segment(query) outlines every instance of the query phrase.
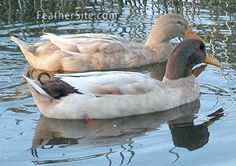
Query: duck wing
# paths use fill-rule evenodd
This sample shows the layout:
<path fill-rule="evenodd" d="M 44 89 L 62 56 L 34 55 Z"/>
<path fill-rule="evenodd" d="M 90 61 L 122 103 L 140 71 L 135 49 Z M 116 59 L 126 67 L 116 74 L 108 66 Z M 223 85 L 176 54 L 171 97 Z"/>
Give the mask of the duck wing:
<path fill-rule="evenodd" d="M 126 44 L 130 42 L 129 41 L 120 37 L 113 35 L 104 34 L 88 33 L 83 34 L 67 35 L 59 36 L 49 33 L 45 33 L 42 37 L 51 41 L 51 42 L 62 50 L 73 55 L 73 54 L 84 53 L 90 53 L 92 54 L 100 52 L 101 53 L 106 53 L 106 54 L 110 53 L 114 53 L 118 51 L 124 51 L 126 47 Z"/>
<path fill-rule="evenodd" d="M 67 74 L 56 74 L 56 76 L 79 91 L 80 93 L 93 95 L 94 96 L 119 95 L 136 95 L 146 93 L 150 91 L 157 85 L 158 81 L 153 79 L 152 78 L 140 73 L 133 72 L 111 71 L 109 72 L 89 72 L 85 73 Z"/>

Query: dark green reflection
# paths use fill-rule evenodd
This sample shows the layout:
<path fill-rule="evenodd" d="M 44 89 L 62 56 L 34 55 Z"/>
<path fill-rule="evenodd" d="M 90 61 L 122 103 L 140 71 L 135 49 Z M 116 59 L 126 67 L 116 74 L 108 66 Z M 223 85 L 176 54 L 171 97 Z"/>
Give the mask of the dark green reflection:
<path fill-rule="evenodd" d="M 193 121 L 195 119 L 192 117 L 182 117 L 178 119 L 169 122 L 169 127 L 171 131 L 173 142 L 176 147 L 179 147 L 186 148 L 190 151 L 192 151 L 198 149 L 202 147 L 206 144 L 208 143 L 210 134 L 208 130 L 209 125 L 213 124 L 216 121 L 225 115 L 224 114 L 223 109 L 219 109 L 213 113 L 209 115 L 208 114 L 209 120 L 204 122 L 200 124 L 195 125 Z"/>

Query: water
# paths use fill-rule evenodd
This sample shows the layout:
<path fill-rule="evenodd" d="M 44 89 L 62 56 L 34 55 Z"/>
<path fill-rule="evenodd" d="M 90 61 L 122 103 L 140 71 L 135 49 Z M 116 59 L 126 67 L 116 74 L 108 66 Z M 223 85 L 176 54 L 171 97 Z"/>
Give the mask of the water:
<path fill-rule="evenodd" d="M 34 1 L 26 0 L 12 1 L 2 0 L 0 4 L 0 107 L 0 165 L 37 165 L 41 164 L 62 165 L 191 165 L 235 165 L 236 134 L 235 130 L 236 116 L 236 62 L 236 32 L 236 4 L 234 0 L 216 1 L 163 1 L 121 1 L 83 1 Z M 179 12 L 187 19 L 197 33 L 204 37 L 207 42 L 207 49 L 215 55 L 224 65 L 220 69 L 209 65 L 197 79 L 201 86 L 201 100 L 163 113 L 111 120 L 98 120 L 91 124 L 85 121 L 57 120 L 52 120 L 41 116 L 31 96 L 26 84 L 21 76 L 28 66 L 19 49 L 14 43 L 9 40 L 10 35 L 18 36 L 30 42 L 40 41 L 40 36 L 45 32 L 60 34 L 81 33 L 88 32 L 100 32 L 117 34 L 134 41 L 143 42 L 150 31 L 150 27 L 160 15 L 159 14 Z M 63 12 L 75 12 L 74 8 L 79 6 L 81 13 L 90 13 L 95 11 L 99 13 L 116 13 L 117 18 L 108 20 L 47 20 L 37 19 L 37 11 L 54 12 L 59 10 Z M 144 72 L 150 72 L 143 68 Z"/>

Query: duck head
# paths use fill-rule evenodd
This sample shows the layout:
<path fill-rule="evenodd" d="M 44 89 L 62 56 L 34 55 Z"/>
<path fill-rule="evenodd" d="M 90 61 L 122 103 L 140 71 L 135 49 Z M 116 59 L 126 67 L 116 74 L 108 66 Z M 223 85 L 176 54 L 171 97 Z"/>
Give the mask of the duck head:
<path fill-rule="evenodd" d="M 176 37 L 179 37 L 189 39 L 197 39 L 203 41 L 201 42 L 205 42 L 201 37 L 194 33 L 192 29 L 188 24 L 188 23 L 184 18 L 184 17 L 178 14 L 168 14 L 166 15 L 160 16 L 152 28 L 152 29 L 146 43 L 146 45 L 149 45 L 154 47 L 157 43 L 164 42 L 168 42 L 172 39 Z"/>
<path fill-rule="evenodd" d="M 189 39 L 182 42 L 176 46 L 168 60 L 166 68 L 166 71 L 165 78 L 172 79 L 177 79 L 187 77 L 192 75 L 192 68 L 196 65 L 205 62 L 205 63 L 214 64 L 216 60 L 215 58 L 210 56 L 206 54 L 205 47 L 204 43 L 200 40 L 194 39 Z"/>

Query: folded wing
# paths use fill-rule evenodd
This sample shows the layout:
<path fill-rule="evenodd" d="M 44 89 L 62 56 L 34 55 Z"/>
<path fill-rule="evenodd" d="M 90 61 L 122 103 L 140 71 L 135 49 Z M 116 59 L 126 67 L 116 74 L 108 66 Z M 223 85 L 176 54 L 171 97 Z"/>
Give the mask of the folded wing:
<path fill-rule="evenodd" d="M 112 35 L 91 33 L 83 34 L 66 35 L 62 36 L 57 36 L 53 34 L 49 33 L 44 34 L 42 37 L 51 41 L 51 42 L 62 50 L 71 54 L 86 53 L 98 53 L 96 52 L 112 53 L 118 51 L 124 51 L 126 43 L 130 41 L 123 39 L 123 38 Z"/>
<path fill-rule="evenodd" d="M 68 74 L 58 74 L 55 76 L 59 78 L 63 81 L 70 85 L 76 89 L 81 93 L 87 94 L 91 94 L 95 96 L 118 95 L 136 95 L 146 93 L 150 91 L 157 85 L 158 81 L 155 80 L 143 74 L 134 72 L 127 72 L 114 71 L 110 72 L 90 72 L 86 73 Z"/>

